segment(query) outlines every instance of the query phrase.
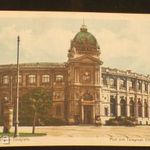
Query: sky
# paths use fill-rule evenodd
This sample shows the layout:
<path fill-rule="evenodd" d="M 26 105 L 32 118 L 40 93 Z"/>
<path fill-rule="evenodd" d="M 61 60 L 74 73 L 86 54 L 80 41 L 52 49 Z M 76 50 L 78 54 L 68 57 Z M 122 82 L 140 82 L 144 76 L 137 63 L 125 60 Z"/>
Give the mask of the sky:
<path fill-rule="evenodd" d="M 5 12 L 1 11 L 0 14 L 0 64 L 15 64 L 16 62 L 17 36 L 20 35 L 20 63 L 37 62 L 66 62 L 68 58 L 67 57 L 67 53 L 70 47 L 70 42 L 74 37 L 80 30 L 80 28 L 83 23 L 83 17 L 88 29 L 88 32 L 92 33 L 96 38 L 100 47 L 101 51 L 101 58 L 103 62 L 103 66 L 113 68 L 117 68 L 123 70 L 131 70 L 138 73 L 148 75 L 146 74 L 150 74 L 150 15 L 134 14 L 90 13 L 68 12 L 21 12 L 17 11 L 9 12 Z"/>

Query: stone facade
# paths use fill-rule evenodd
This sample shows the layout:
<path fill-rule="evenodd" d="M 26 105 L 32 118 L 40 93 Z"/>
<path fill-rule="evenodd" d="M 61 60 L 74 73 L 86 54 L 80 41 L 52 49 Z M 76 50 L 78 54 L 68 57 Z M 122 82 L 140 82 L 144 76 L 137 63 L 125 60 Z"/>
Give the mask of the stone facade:
<path fill-rule="evenodd" d="M 125 71 L 103 67 L 102 66 L 103 62 L 101 61 L 100 54 L 101 54 L 99 46 L 96 39 L 92 34 L 88 32 L 86 27 L 84 24 L 71 42 L 70 48 L 68 51 L 68 61 L 65 63 L 32 63 L 20 64 L 20 76 L 19 80 L 20 84 L 20 96 L 21 96 L 30 90 L 37 87 L 42 87 L 51 92 L 52 98 L 52 105 L 51 112 L 53 117 L 58 118 L 65 120 L 70 124 L 94 124 L 96 117 L 100 117 L 103 124 L 105 124 L 107 119 L 117 116 L 133 116 L 137 117 L 139 124 L 150 124 L 150 77 L 131 72 L 130 70 Z M 14 103 L 16 96 L 16 78 L 17 70 L 16 65 L 0 65 L 0 97 L 1 103 L 0 108 L 2 111 L 2 102 L 5 96 Z"/>

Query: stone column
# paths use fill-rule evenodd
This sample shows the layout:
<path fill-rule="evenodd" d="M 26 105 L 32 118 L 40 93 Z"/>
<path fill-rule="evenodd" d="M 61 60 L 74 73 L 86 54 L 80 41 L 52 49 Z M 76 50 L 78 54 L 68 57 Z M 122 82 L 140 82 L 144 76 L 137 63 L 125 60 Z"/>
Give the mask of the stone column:
<path fill-rule="evenodd" d="M 150 97 L 148 97 L 148 118 L 150 118 Z"/>
<path fill-rule="evenodd" d="M 117 93 L 116 97 L 117 95 L 117 116 L 120 116 L 120 112 L 121 114 L 120 109 L 120 96 L 118 92 Z"/>
<path fill-rule="evenodd" d="M 93 104 L 93 123 L 95 123 L 95 106 Z"/>
<path fill-rule="evenodd" d="M 77 81 L 79 84 L 79 69 L 76 70 L 77 77 Z"/>
<path fill-rule="evenodd" d="M 128 114 L 126 114 L 128 118 L 130 116 L 129 103 L 130 100 L 128 95 L 127 94 L 126 100 L 126 104 L 127 106 L 126 107 L 127 111 L 126 109 L 127 113 Z"/>
<path fill-rule="evenodd" d="M 117 116 L 120 116 L 120 101 L 119 88 L 119 78 L 117 78 L 117 96 L 116 94 L 117 100 Z"/>
<path fill-rule="evenodd" d="M 41 86 L 40 85 L 40 75 L 37 71 L 36 77 L 37 87 Z"/>
<path fill-rule="evenodd" d="M 74 78 L 76 84 L 77 81 L 77 72 L 75 67 L 74 72 Z"/>
<path fill-rule="evenodd" d="M 84 121 L 84 107 L 85 106 L 81 105 L 81 122 L 83 125 Z"/>
<path fill-rule="evenodd" d="M 135 117 L 138 117 L 138 104 L 137 101 L 138 103 L 137 96 L 138 95 L 135 95 Z"/>
<path fill-rule="evenodd" d="M 145 116 L 145 112 L 144 105 L 144 99 L 142 97 L 142 118 L 146 117 Z"/>
<path fill-rule="evenodd" d="M 129 92 L 129 82 L 127 77 L 126 82 L 126 91 Z"/>

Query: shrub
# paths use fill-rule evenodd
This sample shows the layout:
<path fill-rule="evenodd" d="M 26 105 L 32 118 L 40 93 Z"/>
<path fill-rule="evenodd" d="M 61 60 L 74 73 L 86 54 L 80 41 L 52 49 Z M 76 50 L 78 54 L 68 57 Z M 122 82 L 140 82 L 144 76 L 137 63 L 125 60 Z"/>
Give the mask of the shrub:
<path fill-rule="evenodd" d="M 106 121 L 106 125 L 115 125 L 113 126 L 119 125 L 132 126 L 133 126 L 137 125 L 137 121 L 135 117 L 124 117 L 118 116 L 120 117 L 110 118 L 110 119 Z"/>

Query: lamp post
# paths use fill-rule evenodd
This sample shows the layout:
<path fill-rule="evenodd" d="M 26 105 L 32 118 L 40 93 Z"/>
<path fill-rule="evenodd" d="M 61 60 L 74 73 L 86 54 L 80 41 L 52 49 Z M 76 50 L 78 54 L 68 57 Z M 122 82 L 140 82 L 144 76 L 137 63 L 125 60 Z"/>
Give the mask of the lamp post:
<path fill-rule="evenodd" d="M 17 87 L 16 92 L 16 106 L 15 121 L 15 126 L 14 137 L 17 137 L 19 135 L 18 130 L 18 126 L 19 122 L 18 118 L 19 108 L 19 48 L 20 38 L 21 37 L 17 36 L 17 85 L 16 89 Z"/>

